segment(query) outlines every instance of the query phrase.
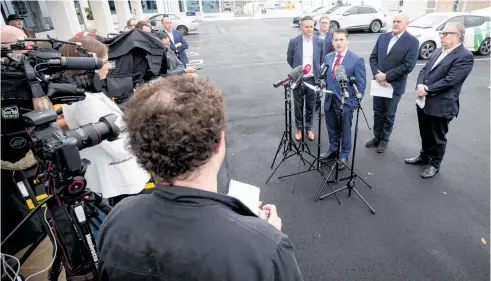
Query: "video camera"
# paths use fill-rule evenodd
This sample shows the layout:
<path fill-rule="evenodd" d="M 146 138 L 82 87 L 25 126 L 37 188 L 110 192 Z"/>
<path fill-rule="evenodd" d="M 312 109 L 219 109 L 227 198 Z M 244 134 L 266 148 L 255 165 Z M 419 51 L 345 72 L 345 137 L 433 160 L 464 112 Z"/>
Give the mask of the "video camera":
<path fill-rule="evenodd" d="M 80 157 L 80 150 L 100 144 L 104 140 L 111 141 L 117 139 L 121 129 L 116 124 L 118 116 L 112 114 L 101 117 L 97 123 L 85 125 L 65 132 L 56 124 L 57 114 L 54 110 L 35 110 L 33 103 L 35 99 L 48 98 L 54 104 L 69 104 L 83 100 L 87 91 L 101 91 L 101 82 L 95 70 L 102 68 L 102 61 L 89 54 L 80 44 L 52 39 L 20 39 L 8 48 L 2 48 L 1 82 L 2 88 L 2 160 L 13 162 L 12 157 L 4 160 L 5 154 L 9 154 L 17 148 L 22 148 L 26 151 L 17 155 L 23 157 L 30 149 L 38 162 L 35 178 L 44 188 L 48 197 L 37 205 L 1 243 L 2 246 L 27 221 L 43 206 L 47 206 L 51 219 L 51 223 L 46 222 L 51 234 L 50 237 L 56 249 L 53 262 L 49 272 L 50 280 L 57 280 L 63 264 L 67 280 L 96 280 L 98 257 L 95 247 L 95 241 L 91 226 L 98 228 L 94 220 L 100 224 L 99 210 L 106 214 L 112 209 L 99 196 L 86 187 L 87 183 L 84 176 L 90 162 Z M 25 41 L 46 41 L 52 44 L 59 43 L 76 45 L 79 57 L 64 57 L 55 50 L 26 46 Z M 66 70 L 87 70 L 82 74 L 66 77 L 62 74 Z M 27 251 L 25 256 L 29 256 L 32 251 Z M 19 260 L 25 261 L 28 257 L 23 257 Z M 27 51 L 22 53 L 13 51 Z"/>

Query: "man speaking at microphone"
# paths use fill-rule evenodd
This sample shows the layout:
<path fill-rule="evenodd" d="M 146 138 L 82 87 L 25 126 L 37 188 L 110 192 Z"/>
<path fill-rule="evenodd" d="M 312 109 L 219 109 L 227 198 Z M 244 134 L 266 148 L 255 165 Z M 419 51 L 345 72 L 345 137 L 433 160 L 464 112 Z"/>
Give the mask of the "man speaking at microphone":
<path fill-rule="evenodd" d="M 337 155 L 339 147 L 339 140 L 342 140 L 339 158 L 344 164 L 348 165 L 348 159 L 351 149 L 351 130 L 353 111 L 358 105 L 355 93 L 354 87 L 349 85 L 349 80 L 355 80 L 356 88 L 363 97 L 366 87 L 366 70 L 363 58 L 348 49 L 349 41 L 349 33 L 344 29 L 338 29 L 334 31 L 332 42 L 335 50 L 336 51 L 326 55 L 324 64 L 327 68 L 326 75 L 327 90 L 334 92 L 325 96 L 324 109 L 330 144 L 329 151 L 320 155 L 321 161 L 327 161 L 335 159 Z M 338 75 L 342 72 L 341 68 L 344 68 L 345 75 Z M 338 169 L 344 169 L 345 165 L 340 165 Z M 339 122 L 342 114 L 342 124 Z M 346 88 L 341 87 L 345 82 Z"/>
<path fill-rule="evenodd" d="M 294 38 L 290 39 L 287 54 L 287 63 L 293 68 L 300 66 L 307 70 L 309 65 L 311 66 L 310 71 L 302 77 L 302 81 L 313 85 L 319 79 L 320 73 L 320 67 L 322 63 L 324 52 L 323 40 L 313 35 L 314 19 L 309 16 L 305 16 L 301 22 L 301 28 L 302 34 Z M 295 137 L 298 142 L 301 139 L 305 129 L 308 139 L 313 141 L 315 137 L 312 131 L 313 115 L 316 97 L 314 91 L 301 83 L 293 90 L 295 113 L 295 124 L 297 129 Z M 304 100 L 306 109 L 305 118 L 305 124 L 303 124 L 303 114 Z"/>

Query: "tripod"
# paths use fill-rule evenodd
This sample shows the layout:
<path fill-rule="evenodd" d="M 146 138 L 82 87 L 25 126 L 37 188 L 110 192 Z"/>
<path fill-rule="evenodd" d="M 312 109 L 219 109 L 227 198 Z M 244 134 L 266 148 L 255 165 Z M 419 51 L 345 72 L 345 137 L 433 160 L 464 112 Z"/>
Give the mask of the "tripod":
<path fill-rule="evenodd" d="M 303 156 L 303 153 L 306 153 L 310 155 L 315 158 L 310 152 L 310 150 L 305 142 L 304 137 L 304 132 L 302 132 L 302 138 L 300 144 L 298 145 L 293 141 L 292 134 L 292 98 L 291 100 L 292 92 L 292 81 L 288 80 L 282 85 L 284 86 L 285 100 L 284 114 L 285 120 L 285 128 L 274 158 L 271 167 L 272 168 L 281 149 L 283 148 L 283 158 L 266 181 L 266 185 L 284 161 L 296 155 L 300 157 L 299 161 L 301 161 L 305 164 L 306 162 L 309 163 Z M 304 151 L 306 147 L 307 151 Z"/>
<path fill-rule="evenodd" d="M 342 98 L 341 107 L 342 111 L 340 117 L 340 133 L 338 137 L 338 149 L 335 160 L 327 177 L 319 191 L 315 200 L 316 202 L 318 199 L 322 200 L 331 195 L 335 195 L 339 192 L 343 190 L 348 189 L 348 197 L 350 197 L 353 190 L 370 210 L 372 214 L 375 214 L 375 211 L 360 194 L 355 187 L 355 179 L 357 178 L 364 182 L 368 187 L 373 188 L 367 182 L 357 175 L 354 171 L 356 149 L 357 137 L 358 133 L 359 115 L 361 110 L 367 122 L 367 126 L 370 128 L 367 120 L 362 108 L 361 103 L 362 96 L 356 91 L 355 97 L 357 101 L 355 128 L 355 133 L 353 145 L 352 163 L 351 168 L 349 167 L 339 159 L 342 147 L 341 138 L 343 130 L 344 99 L 344 93 L 342 93 Z M 322 196 L 320 196 L 326 184 L 330 186 L 329 183 L 337 183 L 344 180 L 348 180 L 346 186 L 331 192 Z M 350 170 L 350 175 L 351 176 L 339 179 L 339 168 L 341 164 Z M 332 182 L 328 180 L 335 169 L 335 178 Z"/>

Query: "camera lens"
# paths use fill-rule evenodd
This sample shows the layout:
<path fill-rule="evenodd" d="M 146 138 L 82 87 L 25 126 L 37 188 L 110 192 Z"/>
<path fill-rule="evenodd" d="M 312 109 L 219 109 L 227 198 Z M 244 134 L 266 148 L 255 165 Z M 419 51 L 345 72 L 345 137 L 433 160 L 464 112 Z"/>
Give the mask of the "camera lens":
<path fill-rule="evenodd" d="M 77 146 L 79 150 L 89 147 L 95 146 L 105 140 L 111 141 L 116 139 L 120 132 L 120 128 L 116 124 L 117 119 L 117 115 L 113 114 L 109 114 L 99 119 L 99 122 L 84 125 L 76 129 L 71 130 L 64 133 L 68 136 L 73 138 L 77 140 Z"/>

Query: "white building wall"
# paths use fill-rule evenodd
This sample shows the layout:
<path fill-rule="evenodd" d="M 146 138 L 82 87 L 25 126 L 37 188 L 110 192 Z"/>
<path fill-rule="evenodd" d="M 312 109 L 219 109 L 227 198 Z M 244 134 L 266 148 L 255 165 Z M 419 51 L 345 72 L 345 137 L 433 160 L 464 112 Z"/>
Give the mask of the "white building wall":
<path fill-rule="evenodd" d="M 112 16 L 110 10 L 108 1 L 90 0 L 90 4 L 92 9 L 92 13 L 94 18 L 94 26 L 98 35 L 105 37 L 109 33 L 115 32 L 115 28 L 114 28 Z"/>
<path fill-rule="evenodd" d="M 78 19 L 73 1 L 46 1 L 46 7 L 49 12 L 53 26 L 56 31 L 56 35 L 57 39 L 63 40 L 67 40 L 74 36 L 74 35 L 82 30 L 80 25 Z"/>

